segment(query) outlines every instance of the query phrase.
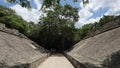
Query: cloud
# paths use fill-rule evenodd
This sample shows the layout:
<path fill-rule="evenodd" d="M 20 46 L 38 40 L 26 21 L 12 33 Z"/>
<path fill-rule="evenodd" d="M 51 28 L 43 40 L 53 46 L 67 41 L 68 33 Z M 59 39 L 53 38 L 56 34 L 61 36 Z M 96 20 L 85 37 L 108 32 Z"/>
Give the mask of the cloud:
<path fill-rule="evenodd" d="M 101 17 L 96 17 L 98 18 L 91 18 L 87 20 L 83 18 L 79 19 L 79 21 L 74 25 L 78 28 L 79 28 L 86 24 L 91 23 L 98 22 L 99 21 Z"/>
<path fill-rule="evenodd" d="M 18 15 L 22 16 L 22 18 L 29 22 L 31 21 L 37 23 L 39 22 L 39 18 L 42 13 L 42 12 L 39 11 L 41 7 L 41 2 L 40 4 L 39 0 L 34 0 L 35 5 L 36 3 L 37 9 L 32 8 L 31 10 L 28 9 L 20 6 L 20 5 L 17 4 L 10 7 L 11 9 L 15 10 L 15 11 Z"/>
<path fill-rule="evenodd" d="M 84 3 L 80 2 L 80 5 L 79 5 L 81 9 L 80 8 L 78 15 L 79 13 L 79 17 L 80 17 L 78 22 L 77 22 L 75 26 L 78 27 L 80 27 L 84 25 L 85 24 L 97 22 L 99 21 L 102 16 L 103 18 L 103 15 L 120 15 L 120 7 L 119 9 L 120 4 L 120 0 L 90 0 L 90 2 L 84 7 L 83 8 L 83 4 Z M 42 13 L 42 12 L 39 11 L 41 7 L 41 4 L 39 0 L 33 0 L 37 8 L 37 9 L 32 8 L 31 11 L 26 8 L 24 8 L 17 4 L 10 7 L 11 8 L 15 10 L 17 14 L 23 17 L 23 19 L 24 19 L 29 22 L 29 21 L 33 21 L 33 22 L 37 23 L 39 22 L 39 18 Z M 101 11 L 101 7 L 103 9 L 108 8 L 106 12 L 102 12 L 101 14 L 97 11 Z"/>
<path fill-rule="evenodd" d="M 7 2 L 7 0 L 2 0 L 3 2 Z"/>
<path fill-rule="evenodd" d="M 120 7 L 119 9 L 120 4 L 120 0 L 116 0 L 112 2 L 113 3 L 108 4 L 108 6 L 110 9 L 109 8 L 108 12 L 105 13 L 105 15 L 120 15 Z"/>
<path fill-rule="evenodd" d="M 36 5 L 38 10 L 40 10 L 40 9 L 42 5 L 40 1 L 41 0 L 34 0 L 34 1 Z"/>
<path fill-rule="evenodd" d="M 103 15 L 120 15 L 120 8 L 117 6 L 120 6 L 120 0 L 90 0 L 90 1 L 84 8 L 82 2 L 80 2 L 80 6 L 81 8 L 79 12 L 79 17 L 80 17 L 78 22 L 77 22 L 75 26 L 79 28 L 80 27 L 84 25 L 85 24 L 97 22 L 99 21 L 102 16 L 103 18 Z M 97 11 L 102 11 L 100 9 L 102 8 L 104 9 L 107 8 L 109 9 L 105 12 L 104 12 L 99 16 L 94 17 L 94 16 Z"/>

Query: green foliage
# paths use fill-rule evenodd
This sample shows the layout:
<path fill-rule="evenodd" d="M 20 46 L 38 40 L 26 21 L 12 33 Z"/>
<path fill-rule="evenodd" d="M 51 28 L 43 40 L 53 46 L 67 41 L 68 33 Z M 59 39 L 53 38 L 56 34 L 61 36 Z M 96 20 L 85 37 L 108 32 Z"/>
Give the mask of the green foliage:
<path fill-rule="evenodd" d="M 0 12 L 0 17 L 2 17 L 6 15 L 6 13 L 1 11 Z"/>
<path fill-rule="evenodd" d="M 116 18 L 113 16 L 104 16 L 104 17 L 100 19 L 99 24 L 101 27 L 103 25 L 109 21 L 114 20 Z"/>
<path fill-rule="evenodd" d="M 77 19 L 78 17 L 77 13 L 78 14 L 77 8 L 73 8 L 73 7 L 67 4 L 64 6 L 59 5 L 55 5 L 55 7 L 51 10 L 46 10 L 46 16 L 41 17 L 38 28 L 37 28 L 35 33 L 33 33 L 32 38 L 36 40 L 37 40 L 38 43 L 44 46 L 44 44 L 46 48 L 51 49 L 51 48 L 59 50 L 61 49 L 62 51 L 62 47 L 64 50 L 64 48 L 68 48 L 74 43 L 72 42 L 76 42 L 78 40 L 77 36 L 78 38 L 78 35 L 76 35 L 76 30 L 74 26 L 75 22 L 79 19 Z M 34 34 L 37 34 L 35 37 Z"/>
<path fill-rule="evenodd" d="M 82 27 L 78 29 L 74 27 L 75 22 L 78 21 L 79 15 L 78 17 L 78 12 L 77 8 L 73 8 L 72 6 L 67 4 L 63 6 L 60 5 L 60 0 L 42 0 L 43 8 L 49 8 L 49 10 L 44 9 L 44 12 L 47 14 L 42 16 L 41 17 L 39 24 L 34 24 L 33 22 L 29 22 L 29 24 L 25 21 L 19 16 L 16 15 L 14 11 L 10 9 L 4 8 L 1 5 L 0 8 L 0 21 L 1 23 L 5 23 L 7 27 L 18 29 L 21 33 L 23 33 L 28 36 L 35 41 L 41 45 L 49 49 L 50 49 L 54 48 L 52 49 L 61 50 L 59 49 L 63 50 L 69 48 L 76 42 L 83 39 L 91 32 L 93 32 L 100 29 L 102 26 L 110 21 L 120 18 L 120 16 L 104 16 L 104 17 L 99 20 L 101 21 L 91 24 L 87 24 Z M 12 3 L 18 3 L 22 5 L 20 6 L 26 7 L 30 7 L 30 4 L 28 0 L 7 0 Z M 86 1 L 83 0 L 84 3 L 88 3 L 90 1 L 86 0 Z M 79 0 L 74 0 L 77 1 Z"/>
<path fill-rule="evenodd" d="M 81 27 L 83 28 L 78 29 L 78 34 L 80 38 L 81 41 L 87 34 L 90 30 L 91 26 L 91 24 L 87 24 L 83 26 Z"/>
<path fill-rule="evenodd" d="M 38 0 L 42 2 L 42 8 L 48 8 L 52 7 L 56 5 L 59 5 L 61 0 Z M 31 8 L 30 1 L 31 0 L 6 0 L 11 3 L 15 3 L 19 4 L 23 7 Z M 83 1 L 83 3 L 85 6 L 88 2 L 89 4 L 89 0 L 73 0 L 73 2 Z M 67 0 L 63 0 L 65 1 Z"/>
<path fill-rule="evenodd" d="M 91 33 L 97 31 L 95 30 L 100 30 L 103 26 L 104 25 L 109 22 L 113 20 L 119 19 L 120 17 L 120 16 L 103 16 L 103 18 L 101 18 L 99 22 L 96 22 L 91 24 L 87 24 L 76 30 L 79 32 L 77 32 L 79 36 L 80 40 L 84 39 L 87 35 Z"/>
<path fill-rule="evenodd" d="M 11 3 L 15 3 L 19 4 L 23 7 L 31 8 L 31 6 L 29 0 L 6 0 Z"/>
<path fill-rule="evenodd" d="M 4 23 L 7 27 L 16 29 L 20 31 L 22 33 L 26 35 L 28 35 L 29 28 L 28 23 L 19 16 L 15 14 L 15 12 L 13 10 L 6 8 L 2 6 L 0 6 L 0 23 Z"/>

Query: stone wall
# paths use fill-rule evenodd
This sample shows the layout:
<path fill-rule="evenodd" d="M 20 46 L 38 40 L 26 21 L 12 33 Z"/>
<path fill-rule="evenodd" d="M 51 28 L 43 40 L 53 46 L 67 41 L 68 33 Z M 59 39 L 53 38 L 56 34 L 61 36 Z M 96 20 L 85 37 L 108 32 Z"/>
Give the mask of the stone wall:
<path fill-rule="evenodd" d="M 92 37 L 96 35 L 100 34 L 113 29 L 120 27 L 120 19 L 116 19 L 116 20 L 111 21 L 105 24 L 100 28 L 94 31 L 90 31 L 84 39 L 86 39 L 90 37 Z"/>
<path fill-rule="evenodd" d="M 5 32 L 9 34 L 11 34 L 22 38 L 26 38 L 27 40 L 27 38 L 24 34 L 20 33 L 19 32 L 18 30 L 14 29 L 12 29 L 5 27 L 5 24 L 0 23 L 0 31 Z"/>
<path fill-rule="evenodd" d="M 75 68 L 85 68 L 85 66 L 77 60 L 71 56 L 65 53 L 64 54 L 64 55 L 67 59 L 68 57 L 68 60 L 72 63 Z"/>
<path fill-rule="evenodd" d="M 17 31 L 18 30 L 10 29 L 6 28 L 4 24 L 0 24 L 0 68 L 34 68 L 42 62 L 50 55 L 49 51 L 40 46 L 31 40 L 29 39 L 25 36 Z"/>
<path fill-rule="evenodd" d="M 89 38 L 83 40 L 74 45 L 72 50 L 71 50 L 67 52 L 64 53 L 68 56 L 65 56 L 74 63 L 72 64 L 78 65 L 76 64 L 80 64 L 75 68 L 82 68 L 80 67 L 79 66 L 84 65 L 85 67 L 86 68 L 104 68 L 101 66 L 105 66 L 105 68 L 111 68 L 108 66 L 103 64 L 103 61 L 104 63 L 106 59 L 113 60 L 108 57 L 112 56 L 115 53 L 120 50 L 120 27 L 116 25 L 117 26 L 113 25 L 116 27 L 112 27 L 111 25 L 111 28 L 109 31 L 107 30 L 106 32 L 98 34 L 94 36 L 92 36 Z M 116 20 L 115 22 L 119 22 L 120 24 L 120 21 Z M 120 65 L 119 64 L 117 68 L 119 68 Z M 116 59 L 119 61 L 120 59 Z M 116 29 L 111 29 L 114 28 Z M 75 60 L 75 64 L 74 62 Z M 112 22 L 111 23 L 112 25 Z"/>

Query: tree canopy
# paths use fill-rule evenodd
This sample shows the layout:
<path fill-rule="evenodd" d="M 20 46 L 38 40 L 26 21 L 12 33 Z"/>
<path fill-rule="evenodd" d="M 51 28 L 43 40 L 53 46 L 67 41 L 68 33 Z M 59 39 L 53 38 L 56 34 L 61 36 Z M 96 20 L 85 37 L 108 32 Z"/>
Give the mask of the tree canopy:
<path fill-rule="evenodd" d="M 77 8 L 74 8 L 70 5 L 67 4 L 63 6 L 59 5 L 56 5 L 53 9 L 49 10 L 46 10 L 46 16 L 42 16 L 40 20 L 39 25 L 41 28 L 38 29 L 39 32 L 35 33 L 37 32 L 34 33 L 37 34 L 39 38 L 37 38 L 38 42 L 42 44 L 40 45 L 44 44 L 43 47 L 45 44 L 45 47 L 56 49 L 57 49 L 61 48 L 62 51 L 62 48 L 68 48 L 67 46 L 71 46 L 72 45 L 67 43 L 72 43 L 76 41 L 75 38 L 75 36 L 76 30 L 74 25 L 76 21 L 77 21 L 79 16 L 78 17 L 78 13 Z M 35 39 L 36 39 L 36 37 L 32 37 Z"/>

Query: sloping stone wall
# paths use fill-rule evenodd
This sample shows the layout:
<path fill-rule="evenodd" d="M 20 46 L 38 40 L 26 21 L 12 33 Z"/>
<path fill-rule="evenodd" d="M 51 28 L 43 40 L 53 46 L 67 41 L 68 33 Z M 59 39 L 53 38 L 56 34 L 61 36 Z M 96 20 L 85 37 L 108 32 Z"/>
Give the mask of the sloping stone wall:
<path fill-rule="evenodd" d="M 117 52 L 120 50 L 120 27 L 118 27 L 116 28 L 111 30 L 97 35 L 91 37 L 83 40 L 78 43 L 75 45 L 74 46 L 72 50 L 68 52 L 64 52 L 66 53 L 66 57 L 68 57 L 68 59 L 72 59 L 72 61 L 76 60 L 78 61 L 72 64 L 81 64 L 85 66 L 87 68 L 94 68 L 94 67 L 98 68 L 102 66 L 103 62 L 107 59 L 109 59 L 108 57 Z M 109 66 L 106 68 L 110 68 Z M 79 68 L 78 66 L 77 68 Z"/>
<path fill-rule="evenodd" d="M 5 24 L 0 23 L 0 31 L 10 34 L 14 35 L 19 37 L 29 39 L 23 34 L 21 32 L 20 34 L 18 30 L 14 29 L 12 29 L 5 27 Z"/>
<path fill-rule="evenodd" d="M 0 24 L 0 65 L 2 68 L 6 67 L 4 68 L 8 67 L 13 68 L 34 68 L 43 61 L 49 56 L 49 51 L 38 45 L 32 41 L 22 34 L 17 31 L 18 30 L 10 29 L 6 28 L 4 24 Z"/>

